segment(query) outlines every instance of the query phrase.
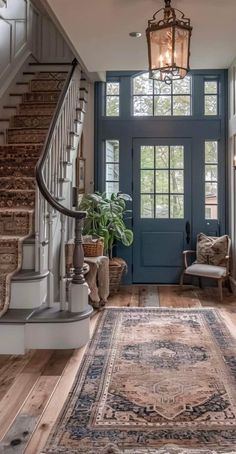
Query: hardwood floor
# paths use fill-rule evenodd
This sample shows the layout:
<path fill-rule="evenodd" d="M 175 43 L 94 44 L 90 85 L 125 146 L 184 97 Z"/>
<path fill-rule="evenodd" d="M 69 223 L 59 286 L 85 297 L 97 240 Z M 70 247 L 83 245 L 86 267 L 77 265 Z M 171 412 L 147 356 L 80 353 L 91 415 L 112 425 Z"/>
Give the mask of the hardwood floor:
<path fill-rule="evenodd" d="M 78 350 L 65 350 L 55 351 L 49 350 L 31 351 L 23 356 L 0 355 L 0 453 L 9 454 L 39 454 L 42 450 L 44 445 L 70 390 L 82 359 L 86 347 Z M 179 286 L 140 286 L 124 286 L 118 295 L 109 298 L 108 306 L 125 307 L 165 307 L 184 308 L 213 307 L 219 309 L 233 335 L 236 336 L 236 297 L 224 288 L 224 299 L 221 304 L 218 299 L 218 293 L 216 288 L 200 289 L 187 286 L 181 290 Z M 94 329 L 99 316 L 99 312 L 92 317 L 91 324 L 91 334 Z"/>

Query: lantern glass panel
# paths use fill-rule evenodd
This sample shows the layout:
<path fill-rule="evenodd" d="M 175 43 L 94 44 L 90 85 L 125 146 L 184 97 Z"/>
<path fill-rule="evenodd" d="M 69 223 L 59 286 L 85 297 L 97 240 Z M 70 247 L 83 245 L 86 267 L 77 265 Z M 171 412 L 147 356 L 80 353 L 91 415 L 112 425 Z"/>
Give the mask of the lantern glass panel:
<path fill-rule="evenodd" d="M 151 65 L 152 69 L 161 68 L 167 67 L 172 65 L 172 51 L 171 53 L 172 45 L 172 33 L 173 31 L 171 27 L 165 27 L 165 28 L 158 30 L 150 32 L 150 45 Z"/>
<path fill-rule="evenodd" d="M 175 41 L 174 58 L 174 62 L 176 66 L 180 68 L 184 68 L 188 69 L 189 63 L 189 46 L 190 32 L 182 27 L 176 26 L 175 29 Z"/>

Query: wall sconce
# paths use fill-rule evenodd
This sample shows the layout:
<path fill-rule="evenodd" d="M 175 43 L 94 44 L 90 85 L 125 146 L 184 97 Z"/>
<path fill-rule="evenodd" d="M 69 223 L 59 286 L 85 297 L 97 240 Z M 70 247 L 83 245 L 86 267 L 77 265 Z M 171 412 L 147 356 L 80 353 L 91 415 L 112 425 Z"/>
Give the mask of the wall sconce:
<path fill-rule="evenodd" d="M 7 0 L 0 0 L 0 8 L 3 7 L 7 7 Z"/>

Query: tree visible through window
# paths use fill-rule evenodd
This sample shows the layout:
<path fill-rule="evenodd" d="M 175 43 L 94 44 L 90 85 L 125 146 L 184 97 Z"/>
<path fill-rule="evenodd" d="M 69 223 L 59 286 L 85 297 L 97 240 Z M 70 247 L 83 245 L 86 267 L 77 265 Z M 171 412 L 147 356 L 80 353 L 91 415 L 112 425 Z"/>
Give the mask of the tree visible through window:
<path fill-rule="evenodd" d="M 218 141 L 206 141 L 205 144 L 205 219 L 218 219 Z"/>
<path fill-rule="evenodd" d="M 141 218 L 166 218 L 179 219 L 184 217 L 184 147 L 178 145 L 174 146 L 141 146 L 140 174 L 141 212 Z"/>
<path fill-rule="evenodd" d="M 153 80 L 149 78 L 149 73 L 144 73 L 133 78 L 133 116 L 187 116 L 191 115 L 191 77 L 187 75 L 184 79 L 175 81 L 170 85 L 168 85 L 163 82 Z"/>
<path fill-rule="evenodd" d="M 204 83 L 204 111 L 205 115 L 209 116 L 212 115 L 218 115 L 218 90 L 219 92 L 218 85 L 218 81 L 216 80 L 205 80 Z"/>
<path fill-rule="evenodd" d="M 105 185 L 106 183 L 105 191 L 107 195 L 108 196 L 109 196 L 113 193 L 115 193 L 119 192 L 119 141 L 117 140 L 106 140 L 105 145 L 105 161 L 106 181 Z"/>
<path fill-rule="evenodd" d="M 120 86 L 119 82 L 108 82 L 106 85 L 106 116 L 119 116 L 119 112 L 120 96 L 119 97 L 120 91 Z"/>

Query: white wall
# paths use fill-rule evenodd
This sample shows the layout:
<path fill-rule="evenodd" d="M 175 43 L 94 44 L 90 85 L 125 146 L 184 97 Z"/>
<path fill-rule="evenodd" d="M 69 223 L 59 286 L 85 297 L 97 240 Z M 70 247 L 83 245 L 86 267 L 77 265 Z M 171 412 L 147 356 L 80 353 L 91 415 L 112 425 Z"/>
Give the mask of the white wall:
<path fill-rule="evenodd" d="M 5 90 L 9 77 L 14 76 L 20 66 L 30 53 L 29 42 L 28 16 L 29 6 L 28 0 L 8 0 L 7 7 L 0 8 L 0 56 L 1 54 L 0 63 L 0 79 L 1 93 Z"/>
<path fill-rule="evenodd" d="M 35 4 L 32 0 L 7 0 L 7 7 L 0 8 L 0 69 L 0 96 L 4 93 L 31 52 L 35 58 L 41 62 L 71 62 L 73 59 L 73 55 L 61 34 L 42 8 L 39 0 L 35 0 Z"/>
<path fill-rule="evenodd" d="M 29 3 L 29 14 L 28 18 L 30 41 L 30 45 L 33 55 L 41 62 L 47 62 L 70 63 L 74 59 L 73 54 L 66 43 L 60 32 L 48 16 L 48 15 L 38 0 L 27 0 Z"/>
<path fill-rule="evenodd" d="M 236 188 L 236 172 L 233 167 L 234 160 L 234 156 L 236 156 L 236 58 L 229 69 L 229 142 L 228 165 L 228 173 L 229 177 L 228 182 L 229 205 L 230 225 L 230 235 L 232 239 L 232 276 L 235 286 L 236 291 L 236 198 L 235 194 Z"/>

